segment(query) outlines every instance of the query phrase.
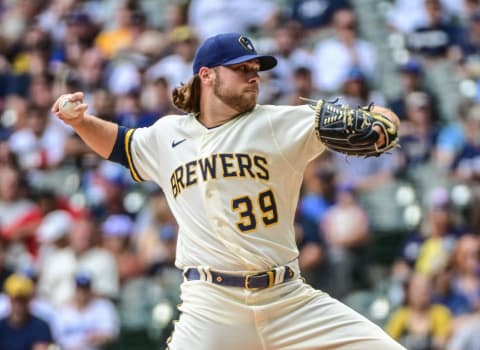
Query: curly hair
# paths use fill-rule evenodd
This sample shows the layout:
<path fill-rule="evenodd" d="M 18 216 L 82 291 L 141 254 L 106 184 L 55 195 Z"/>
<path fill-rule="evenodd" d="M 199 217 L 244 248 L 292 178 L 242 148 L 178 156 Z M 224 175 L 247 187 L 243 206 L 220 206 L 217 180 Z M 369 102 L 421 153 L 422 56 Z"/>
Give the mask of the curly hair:
<path fill-rule="evenodd" d="M 172 92 L 172 100 L 174 105 L 179 109 L 185 112 L 190 113 L 200 113 L 200 98 L 201 88 L 200 79 L 198 75 L 194 75 L 187 84 L 181 84 L 181 86 L 175 88 Z"/>

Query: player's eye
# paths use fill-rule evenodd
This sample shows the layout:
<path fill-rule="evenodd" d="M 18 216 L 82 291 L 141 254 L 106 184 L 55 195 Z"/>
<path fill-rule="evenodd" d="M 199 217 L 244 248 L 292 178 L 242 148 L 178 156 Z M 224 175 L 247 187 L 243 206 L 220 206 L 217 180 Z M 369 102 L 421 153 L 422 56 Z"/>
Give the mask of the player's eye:
<path fill-rule="evenodd" d="M 242 66 L 239 66 L 234 70 L 244 73 L 248 72 L 248 67 L 245 65 L 240 65 Z"/>
<path fill-rule="evenodd" d="M 257 73 L 259 71 L 259 67 L 256 65 L 240 64 L 242 65 L 234 66 L 230 66 L 228 67 L 234 71 L 244 74 L 248 73 L 253 72 Z"/>

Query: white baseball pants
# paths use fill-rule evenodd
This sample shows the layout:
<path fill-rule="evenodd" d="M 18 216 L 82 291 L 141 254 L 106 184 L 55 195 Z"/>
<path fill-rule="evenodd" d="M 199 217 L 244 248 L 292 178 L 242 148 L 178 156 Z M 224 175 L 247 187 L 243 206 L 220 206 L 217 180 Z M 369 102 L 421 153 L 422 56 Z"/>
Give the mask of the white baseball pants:
<path fill-rule="evenodd" d="M 179 308 L 181 314 L 168 345 L 169 350 L 344 350 L 407 350 L 389 337 L 382 329 L 356 312 L 325 293 L 314 289 L 299 278 L 267 289 L 252 291 L 241 288 L 220 286 L 201 280 L 185 281 L 181 288 L 181 296 L 183 303 Z"/>

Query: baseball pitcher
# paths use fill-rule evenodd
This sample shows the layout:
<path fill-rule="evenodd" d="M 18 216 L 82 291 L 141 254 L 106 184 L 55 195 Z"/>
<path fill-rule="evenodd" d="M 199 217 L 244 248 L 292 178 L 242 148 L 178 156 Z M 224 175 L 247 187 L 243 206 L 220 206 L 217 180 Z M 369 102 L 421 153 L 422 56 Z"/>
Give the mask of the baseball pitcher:
<path fill-rule="evenodd" d="M 393 113 L 382 107 L 353 108 L 322 100 L 299 106 L 258 105 L 259 72 L 273 68 L 277 62 L 274 57 L 258 54 L 249 38 L 236 32 L 209 37 L 198 49 L 194 60 L 192 80 L 172 91 L 174 104 L 188 114 L 164 116 L 149 128 L 129 129 L 100 119 L 88 113 L 81 92 L 60 96 L 52 111 L 66 123 L 72 126 L 84 141 L 100 156 L 126 166 L 136 181 L 154 181 L 162 188 L 179 225 L 176 266 L 183 270 L 184 280 L 181 289 L 181 314 L 168 345 L 171 350 L 292 350 L 296 349 L 399 350 L 404 348 L 396 343 L 377 326 L 324 292 L 313 289 L 302 280 L 297 261 L 298 252 L 294 237 L 294 215 L 306 164 L 328 148 L 345 154 L 363 156 L 377 156 L 397 146 L 399 121 Z M 73 104 L 83 102 L 75 106 L 61 102 L 66 98 Z"/>

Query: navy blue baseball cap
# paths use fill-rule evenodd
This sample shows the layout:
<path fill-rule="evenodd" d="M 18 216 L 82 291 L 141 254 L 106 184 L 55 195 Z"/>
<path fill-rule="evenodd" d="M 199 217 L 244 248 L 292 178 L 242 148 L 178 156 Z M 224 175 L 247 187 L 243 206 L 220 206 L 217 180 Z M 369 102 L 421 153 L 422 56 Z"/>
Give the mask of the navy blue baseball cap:
<path fill-rule="evenodd" d="M 259 55 L 256 51 L 251 40 L 247 37 L 239 33 L 225 33 L 216 35 L 205 40 L 196 52 L 193 64 L 193 73 L 197 74 L 202 66 L 210 68 L 218 66 L 232 65 L 248 61 L 254 59 L 258 59 L 260 63 L 260 71 L 268 70 L 276 66 L 277 62 L 275 57 L 268 55 Z"/>
<path fill-rule="evenodd" d="M 91 287 L 92 281 L 92 279 L 91 274 L 85 271 L 77 271 L 75 274 L 75 283 L 77 287 L 80 287 L 87 288 Z"/>

